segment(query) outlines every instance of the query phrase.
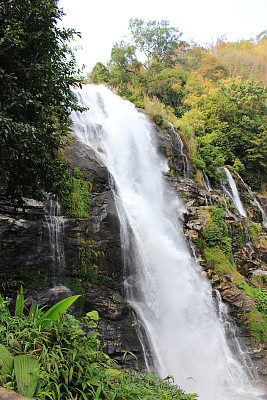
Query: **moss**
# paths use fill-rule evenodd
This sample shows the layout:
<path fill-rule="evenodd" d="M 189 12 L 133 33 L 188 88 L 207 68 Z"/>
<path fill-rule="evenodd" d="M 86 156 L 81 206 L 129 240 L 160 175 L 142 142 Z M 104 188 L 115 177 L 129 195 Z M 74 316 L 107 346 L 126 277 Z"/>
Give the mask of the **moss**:
<path fill-rule="evenodd" d="M 247 219 L 246 223 L 248 231 L 248 233 L 252 238 L 256 242 L 259 236 L 262 232 L 263 229 L 261 224 L 257 223 L 254 223 L 248 220 Z"/>
<path fill-rule="evenodd" d="M 80 266 L 79 270 L 76 271 L 76 275 L 84 281 L 89 283 L 94 284 L 109 286 L 113 286 L 113 278 L 101 271 L 98 265 L 98 260 L 100 257 L 104 257 L 105 254 L 103 249 L 99 248 L 93 248 L 96 242 L 91 240 L 87 241 L 84 239 L 82 239 L 80 235 L 78 235 L 79 241 L 85 245 L 79 247 L 79 252 Z"/>
<path fill-rule="evenodd" d="M 115 300 L 118 304 L 125 304 L 125 300 L 124 299 L 119 293 L 120 292 L 115 292 L 114 296 Z"/>
<path fill-rule="evenodd" d="M 267 320 L 265 315 L 261 312 L 255 309 L 253 311 L 249 313 L 244 316 L 251 334 L 251 336 L 258 340 L 261 340 L 267 343 Z"/>
<path fill-rule="evenodd" d="M 66 216 L 76 218 L 87 218 L 89 215 L 88 209 L 90 201 L 90 193 L 92 189 L 92 183 L 84 178 L 82 172 L 78 168 L 74 168 L 72 176 L 70 174 L 66 182 L 64 193 L 61 193 L 60 200 L 64 206 Z"/>
<path fill-rule="evenodd" d="M 201 187 L 205 188 L 204 187 L 202 180 L 202 174 L 200 170 L 198 169 L 197 168 L 195 175 L 195 179 L 201 186 Z"/>
<path fill-rule="evenodd" d="M 214 271 L 218 274 L 227 274 L 231 275 L 234 279 L 235 281 L 240 282 L 244 279 L 243 278 L 241 274 L 236 270 L 236 266 L 235 265 L 229 258 L 225 253 L 219 246 L 214 246 L 216 247 L 208 247 L 204 248 L 204 253 L 207 261 L 209 261 L 213 263 L 214 267 L 213 266 Z"/>

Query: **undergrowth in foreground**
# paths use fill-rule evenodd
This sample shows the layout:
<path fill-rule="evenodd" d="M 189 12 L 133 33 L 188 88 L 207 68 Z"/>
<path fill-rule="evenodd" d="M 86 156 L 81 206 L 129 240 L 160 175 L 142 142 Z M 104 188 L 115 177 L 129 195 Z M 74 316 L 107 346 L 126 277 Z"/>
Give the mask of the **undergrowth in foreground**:
<path fill-rule="evenodd" d="M 38 400 L 98 400 L 132 400 L 140 399 L 153 400 L 168 400 L 175 399 L 184 400 L 197 399 L 197 394 L 186 394 L 178 387 L 170 383 L 168 379 L 162 380 L 148 373 L 129 371 L 117 368 L 113 361 L 104 353 L 98 338 L 98 324 L 99 318 L 97 312 L 91 311 L 80 321 L 70 314 L 60 314 L 53 318 L 55 309 L 46 313 L 46 318 L 41 310 L 36 306 L 32 308 L 27 316 L 22 312 L 25 302 L 22 293 L 18 295 L 15 316 L 11 315 L 8 309 L 8 302 L 0 298 L 0 365 L 1 369 L 0 382 L 1 386 L 24 394 L 21 388 L 21 376 L 24 372 L 12 367 L 13 359 L 16 366 L 17 361 L 23 359 L 29 367 L 27 375 L 22 380 L 26 381 L 31 375 L 35 376 L 35 384 L 32 394 Z"/>

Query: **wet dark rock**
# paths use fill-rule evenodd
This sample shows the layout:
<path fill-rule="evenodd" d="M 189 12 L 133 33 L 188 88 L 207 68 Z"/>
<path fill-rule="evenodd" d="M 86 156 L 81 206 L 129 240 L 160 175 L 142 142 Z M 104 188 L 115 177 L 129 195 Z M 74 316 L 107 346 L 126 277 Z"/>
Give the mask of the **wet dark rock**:
<path fill-rule="evenodd" d="M 100 317 L 107 320 L 116 321 L 121 320 L 127 315 L 129 311 L 128 307 L 119 293 L 113 290 L 109 289 L 100 289 L 96 287 L 94 288 L 90 288 L 86 290 L 85 309 L 88 310 L 95 310 L 99 312 Z"/>

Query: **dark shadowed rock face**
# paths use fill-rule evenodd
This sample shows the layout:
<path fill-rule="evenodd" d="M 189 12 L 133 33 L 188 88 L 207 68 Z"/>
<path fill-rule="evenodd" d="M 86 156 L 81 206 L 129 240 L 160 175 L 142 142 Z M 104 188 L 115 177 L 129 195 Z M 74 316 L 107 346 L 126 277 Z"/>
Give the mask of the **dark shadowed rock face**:
<path fill-rule="evenodd" d="M 46 305 L 51 306 L 57 302 L 75 293 L 75 289 L 71 289 L 64 283 L 85 273 L 85 269 L 97 264 L 97 272 L 110 281 L 115 289 L 110 289 L 101 283 L 87 287 L 83 307 L 83 313 L 93 310 L 97 310 L 103 319 L 100 324 L 102 340 L 107 343 L 106 352 L 117 359 L 122 359 L 122 350 L 140 353 L 140 347 L 134 327 L 134 317 L 127 304 L 121 304 L 123 294 L 120 232 L 120 228 L 108 173 L 105 167 L 100 164 L 91 150 L 80 143 L 74 138 L 70 146 L 64 150 L 64 157 L 70 162 L 70 169 L 79 168 L 82 172 L 84 177 L 92 182 L 92 192 L 90 196 L 89 217 L 81 219 L 69 218 L 61 215 L 57 235 L 52 233 L 53 239 L 57 238 L 57 244 L 51 242 L 51 230 L 55 229 L 51 224 L 48 209 L 48 204 L 26 200 L 23 208 L 14 210 L 6 199 L 0 198 L 0 247 L 1 251 L 0 266 L 0 279 L 5 289 L 5 294 L 14 299 L 20 281 L 27 287 L 24 291 L 27 299 L 26 305 L 28 309 L 31 303 L 36 301 L 42 306 Z M 73 311 L 80 308 L 79 301 L 74 302 Z M 61 254 L 59 259 L 56 249 L 57 245 Z"/>

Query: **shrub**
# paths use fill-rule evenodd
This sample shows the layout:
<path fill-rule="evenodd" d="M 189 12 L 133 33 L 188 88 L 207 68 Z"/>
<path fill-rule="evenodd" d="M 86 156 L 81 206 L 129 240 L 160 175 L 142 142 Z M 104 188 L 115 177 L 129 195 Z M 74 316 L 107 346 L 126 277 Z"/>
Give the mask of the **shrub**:
<path fill-rule="evenodd" d="M 0 378 L 0 385 L 8 389 L 19 391 L 19 385 L 15 376 L 9 369 L 3 369 L 4 360 L 23 355 L 35 360 L 35 372 L 38 376 L 38 382 L 34 388 L 35 393 L 28 392 L 38 400 L 91 400 L 95 399 L 126 400 L 144 399 L 149 400 L 175 399 L 182 400 L 197 399 L 196 394 L 188 395 L 175 385 L 171 384 L 168 380 L 162 380 L 150 374 L 116 369 L 114 362 L 101 350 L 98 329 L 99 316 L 96 311 L 89 312 L 79 322 L 73 315 L 65 314 L 56 320 L 50 320 L 49 327 L 42 321 L 48 321 L 42 317 L 40 323 L 40 312 L 36 304 L 31 309 L 27 317 L 23 313 L 24 299 L 21 292 L 18 297 L 15 316 L 11 316 L 6 303 L 0 296 L 0 340 L 2 344 L 0 348 L 0 364 L 2 371 Z M 46 314 L 48 319 L 52 312 L 51 308 Z M 71 300 L 65 299 L 69 304 Z"/>

